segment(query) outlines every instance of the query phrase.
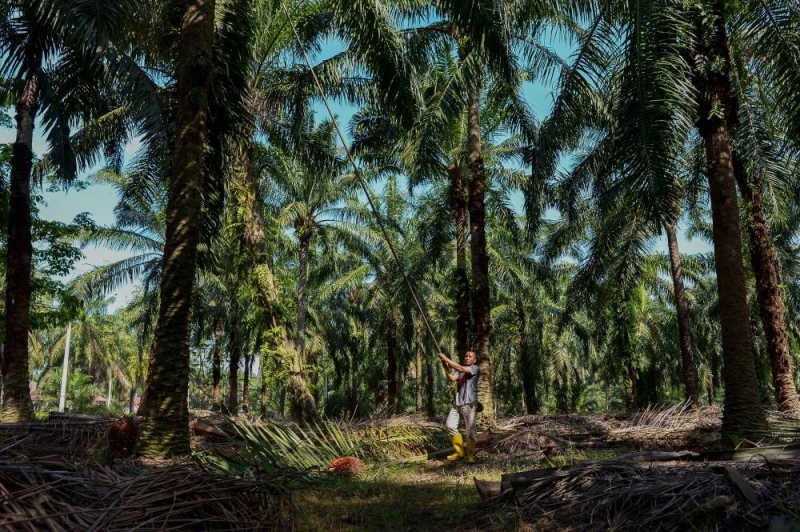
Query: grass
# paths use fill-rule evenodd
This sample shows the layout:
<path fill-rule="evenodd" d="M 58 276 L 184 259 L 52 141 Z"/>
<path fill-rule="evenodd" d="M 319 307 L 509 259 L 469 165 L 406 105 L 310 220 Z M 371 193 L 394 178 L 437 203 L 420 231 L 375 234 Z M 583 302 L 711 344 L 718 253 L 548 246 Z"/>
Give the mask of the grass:
<path fill-rule="evenodd" d="M 374 531 L 378 530 L 407 531 L 484 530 L 485 526 L 478 523 L 484 516 L 480 510 L 478 496 L 473 483 L 473 476 L 483 476 L 487 473 L 478 465 L 455 464 L 436 461 L 422 464 L 380 465 L 369 466 L 359 477 L 335 477 L 295 492 L 294 497 L 298 512 L 298 529 L 304 531 Z M 500 472 L 492 472 L 492 476 L 498 477 Z"/>
<path fill-rule="evenodd" d="M 538 448 L 523 441 L 478 450 L 475 464 L 469 465 L 464 461 L 452 462 L 442 459 L 425 459 L 426 452 L 441 451 L 449 447 L 445 431 L 423 427 L 413 422 L 382 426 L 341 427 L 330 423 L 303 430 L 272 423 L 235 422 L 234 427 L 243 444 L 237 453 L 227 456 L 208 454 L 216 459 L 207 462 L 230 474 L 273 477 L 283 471 L 295 472 L 285 478 L 297 478 L 288 484 L 295 513 L 296 531 L 425 531 L 478 530 L 488 532 L 536 529 L 520 523 L 510 505 L 503 506 L 494 501 L 481 502 L 473 479 L 496 482 L 506 473 L 571 465 L 588 460 L 598 460 L 619 453 L 621 449 Z M 354 455 L 362 457 L 367 468 L 355 476 L 339 476 L 325 472 L 332 457 Z"/>
<path fill-rule="evenodd" d="M 492 532 L 536 529 L 518 522 L 508 508 L 502 508 L 493 503 L 480 501 L 473 479 L 499 481 L 503 473 L 536 468 L 555 467 L 583 461 L 605 458 L 608 452 L 584 451 L 572 451 L 543 459 L 530 457 L 496 456 L 469 466 L 463 461 L 454 463 L 441 460 L 405 463 L 371 463 L 358 477 L 329 477 L 293 491 L 293 501 L 297 509 L 297 530 L 302 531 L 335 531 L 364 532 L 390 530 L 394 532 L 412 531 L 433 532 L 454 530 Z"/>

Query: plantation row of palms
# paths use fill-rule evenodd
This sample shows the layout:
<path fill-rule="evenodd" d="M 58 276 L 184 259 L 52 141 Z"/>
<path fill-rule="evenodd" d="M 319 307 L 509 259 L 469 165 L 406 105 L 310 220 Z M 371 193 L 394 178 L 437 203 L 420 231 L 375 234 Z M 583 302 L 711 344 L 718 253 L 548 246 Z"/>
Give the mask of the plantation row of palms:
<path fill-rule="evenodd" d="M 128 393 L 143 391 L 138 413 L 147 418 L 141 452 L 160 457 L 189 453 L 188 407 L 223 404 L 230 411 L 286 409 L 300 422 L 314 422 L 321 413 L 358 415 L 426 409 L 431 415 L 449 399 L 433 353 L 476 351 L 483 375 L 479 392 L 487 425 L 500 413 L 639 407 L 657 401 L 723 401 L 723 439 L 758 438 L 767 428 L 763 405 L 800 416 L 794 367 L 798 341 L 797 196 L 800 129 L 794 95 L 800 84 L 800 9 L 790 2 L 658 1 L 624 3 L 586 0 L 541 2 L 332 0 L 316 2 L 220 0 L 91 2 L 79 0 L 25 0 L 5 7 L 2 29 L 4 95 L 16 108 L 17 137 L 9 158 L 3 361 L 3 420 L 19 422 L 32 414 L 28 380 L 58 361 L 31 356 L 32 330 L 51 338 L 83 309 L 124 282 L 141 282 L 141 292 L 125 312 L 136 350 L 111 349 L 84 370 L 114 375 Z M 130 250 L 132 258 L 95 270 L 63 290 L 34 283 L 48 263 L 38 246 L 31 185 L 37 175 L 65 185 L 101 163 L 94 179 L 112 183 L 120 195 L 113 227 L 97 227 L 85 220 L 63 229 L 61 238 Z M 530 83 L 551 84 L 554 104 L 548 115 L 536 118 L 524 94 Z M 337 101 L 355 109 L 345 136 L 335 120 L 314 118 L 320 102 Z M 713 253 L 697 257 L 680 254 L 679 226 L 713 243 Z M 33 311 L 50 297 L 62 304 L 49 323 L 36 323 Z M 35 160 L 32 148 L 34 119 L 49 141 L 48 153 Z M 554 33 L 575 49 L 566 60 L 546 45 Z M 125 148 L 135 141 L 141 148 L 126 162 Z M 664 239 L 669 252 L 655 251 Z"/>

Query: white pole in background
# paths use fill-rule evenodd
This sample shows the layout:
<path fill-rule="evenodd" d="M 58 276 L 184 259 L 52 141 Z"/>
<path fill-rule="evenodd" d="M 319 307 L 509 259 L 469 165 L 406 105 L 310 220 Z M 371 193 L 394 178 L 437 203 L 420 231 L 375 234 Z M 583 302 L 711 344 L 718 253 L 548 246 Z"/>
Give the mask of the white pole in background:
<path fill-rule="evenodd" d="M 71 336 L 71 323 L 68 323 L 67 327 L 65 347 L 65 353 L 63 362 L 61 388 L 60 391 L 58 412 L 63 413 L 65 408 L 66 390 L 68 375 L 68 366 Z"/>
<path fill-rule="evenodd" d="M 112 403 L 112 389 L 113 375 L 111 372 L 111 368 L 107 371 L 109 372 L 108 385 L 107 404 L 107 408 L 111 409 Z"/>

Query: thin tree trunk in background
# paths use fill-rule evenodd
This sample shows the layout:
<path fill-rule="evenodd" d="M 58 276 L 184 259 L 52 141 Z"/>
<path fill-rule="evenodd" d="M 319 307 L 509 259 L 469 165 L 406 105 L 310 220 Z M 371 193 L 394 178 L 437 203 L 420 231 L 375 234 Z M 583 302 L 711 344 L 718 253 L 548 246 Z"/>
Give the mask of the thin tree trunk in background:
<path fill-rule="evenodd" d="M 387 404 L 389 416 L 395 413 L 397 399 L 397 355 L 396 351 L 397 347 L 397 319 L 394 310 L 389 311 L 387 330 Z"/>
<path fill-rule="evenodd" d="M 137 347 L 137 363 L 134 370 L 134 381 L 129 394 L 129 413 L 133 415 L 136 410 L 136 402 L 137 392 L 142 380 L 142 373 L 141 369 L 143 364 L 144 357 L 142 343 L 140 342 Z"/>
<path fill-rule="evenodd" d="M 197 264 L 197 248 L 200 236 L 201 189 L 213 42 L 215 0 L 188 0 L 183 17 L 178 55 L 176 136 L 169 184 L 162 280 L 160 288 L 161 300 L 155 334 L 155 352 L 150 362 L 144 400 L 139 412 L 149 419 L 141 440 L 141 451 L 145 456 L 162 457 L 190 454 L 187 395 L 189 376 L 189 330 Z"/>
<path fill-rule="evenodd" d="M 235 416 L 238 412 L 238 399 L 239 395 L 238 382 L 238 374 L 241 355 L 241 341 L 239 337 L 239 305 L 234 288 L 231 303 L 230 317 L 228 325 L 228 341 L 229 363 L 229 384 L 228 413 Z"/>
<path fill-rule="evenodd" d="M 214 343 L 212 351 L 212 409 L 216 409 L 220 407 L 221 393 L 221 359 L 220 355 L 221 351 L 223 330 L 223 322 L 221 318 L 215 318 L 214 323 Z"/>
<path fill-rule="evenodd" d="M 622 345 L 622 356 L 624 367 L 623 382 L 623 386 L 625 407 L 627 412 L 633 412 L 636 408 L 638 403 L 635 392 L 637 377 L 637 373 L 633 361 L 633 354 L 628 343 Z"/>
<path fill-rule="evenodd" d="M 777 260 L 769 228 L 765 217 L 760 175 L 756 172 L 750 175 L 752 182 L 748 178 L 743 162 L 735 158 L 735 172 L 740 191 L 751 208 L 747 223 L 751 260 L 756 282 L 756 292 L 760 314 L 770 359 L 775 397 L 780 412 L 788 416 L 796 418 L 800 417 L 800 403 L 794 381 L 793 363 L 789 345 L 783 305 L 783 295 L 776 268 Z"/>
<path fill-rule="evenodd" d="M 436 416 L 435 404 L 436 382 L 434 375 L 434 370 L 432 357 L 427 357 L 425 361 L 426 392 L 426 412 L 428 417 L 432 419 Z"/>
<path fill-rule="evenodd" d="M 450 206 L 455 225 L 456 235 L 456 267 L 455 272 L 456 298 L 456 332 L 457 360 L 462 360 L 469 347 L 469 339 L 471 315 L 470 306 L 470 287 L 468 275 L 467 250 L 467 201 L 464 180 L 458 165 L 454 163 L 448 167 L 447 171 L 450 182 Z"/>
<path fill-rule="evenodd" d="M 666 223 L 665 228 L 667 235 L 669 253 L 674 292 L 674 301 L 676 312 L 682 363 L 682 372 L 685 389 L 685 398 L 694 406 L 699 405 L 699 389 L 697 371 L 692 346 L 691 337 L 688 320 L 688 310 L 682 272 L 680 255 L 675 227 L 674 223 Z"/>
<path fill-rule="evenodd" d="M 470 91 L 468 113 L 468 155 L 469 167 L 472 173 L 469 188 L 468 208 L 470 221 L 470 240 L 472 279 L 473 286 L 472 297 L 472 308 L 475 349 L 481 373 L 478 386 L 478 397 L 484 408 L 480 421 L 481 426 L 491 427 L 495 425 L 495 416 L 492 392 L 492 368 L 490 358 L 491 308 L 489 278 L 489 259 L 487 249 L 485 219 L 485 196 L 488 184 L 481 148 L 480 119 L 480 79 L 475 79 Z"/>
<path fill-rule="evenodd" d="M 299 240 L 299 262 L 298 297 L 297 323 L 296 340 L 295 342 L 300 359 L 304 365 L 308 363 L 305 350 L 305 329 L 307 302 L 308 264 L 311 241 L 313 234 L 313 220 L 304 220 L 296 226 L 296 230 Z"/>
<path fill-rule="evenodd" d="M 27 421 L 34 416 L 29 386 L 29 363 L 28 338 L 30 322 L 32 255 L 31 175 L 33 159 L 32 143 L 35 117 L 38 107 L 38 79 L 34 75 L 25 85 L 22 96 L 16 105 L 16 139 L 12 148 L 7 249 L 5 287 L 5 331 L 2 364 L 3 405 L 0 411 L 0 420 L 7 422 Z"/>
<path fill-rule="evenodd" d="M 419 312 L 415 312 L 416 317 L 415 322 L 415 408 L 415 412 L 421 412 L 423 407 L 423 362 L 422 358 L 423 344 L 423 335 L 421 319 L 419 316 Z"/>
<path fill-rule="evenodd" d="M 724 12 L 724 2 L 716 1 L 713 5 L 715 31 L 708 42 L 703 42 L 702 19 L 696 17 L 699 52 L 712 64 L 719 64 L 714 70 L 702 65 L 694 80 L 699 95 L 698 128 L 705 145 L 712 216 L 714 252 L 719 300 L 725 395 L 723 414 L 722 438 L 727 444 L 745 438 L 757 440 L 765 434 L 767 423 L 760 404 L 748 312 L 746 279 L 742 253 L 741 232 L 729 131 L 729 127 L 735 127 L 737 103 L 730 79 L 731 68 Z M 726 117 L 722 119 L 716 110 L 721 105 Z"/>
<path fill-rule="evenodd" d="M 518 360 L 518 368 L 522 378 L 523 396 L 526 414 L 534 414 L 538 413 L 539 409 L 538 399 L 536 393 L 536 362 L 533 356 L 531 343 L 528 337 L 527 323 L 523 305 L 521 301 L 517 300 L 514 307 L 514 313 L 516 318 L 518 335 L 517 342 L 519 351 Z"/>
<path fill-rule="evenodd" d="M 3 377 L 4 373 L 3 366 L 4 362 L 5 343 L 0 341 L 0 405 L 4 404 L 3 403 Z M 2 291 L 0 294 L 0 299 L 5 305 L 6 301 L 6 296 L 7 278 L 5 275 L 3 278 Z M 0 221 L 5 228 L 9 224 L 7 219 Z M 2 199 L 7 202 L 7 197 Z"/>
<path fill-rule="evenodd" d="M 242 412 L 247 413 L 249 412 L 249 390 L 251 371 L 252 360 L 253 358 L 252 354 L 248 351 L 245 355 L 243 376 L 242 399 Z"/>
<path fill-rule="evenodd" d="M 268 400 L 267 389 L 267 380 L 266 376 L 267 374 L 265 368 L 266 357 L 262 355 L 260 358 L 260 407 L 259 411 L 261 416 L 265 416 L 267 413 L 267 404 Z"/>
<path fill-rule="evenodd" d="M 271 259 L 265 243 L 264 225 L 256 198 L 255 175 L 249 153 L 245 158 L 245 181 L 242 185 L 243 203 L 245 213 L 244 226 L 245 239 L 254 257 L 256 268 L 257 287 L 267 308 L 269 328 L 265 341 L 269 352 L 274 353 L 289 375 L 280 394 L 279 405 L 279 414 L 283 417 L 285 409 L 285 399 L 288 393 L 293 413 L 301 424 L 317 422 L 319 418 L 314 400 L 303 372 L 303 362 L 280 313 L 278 302 L 278 292 L 272 271 Z"/>

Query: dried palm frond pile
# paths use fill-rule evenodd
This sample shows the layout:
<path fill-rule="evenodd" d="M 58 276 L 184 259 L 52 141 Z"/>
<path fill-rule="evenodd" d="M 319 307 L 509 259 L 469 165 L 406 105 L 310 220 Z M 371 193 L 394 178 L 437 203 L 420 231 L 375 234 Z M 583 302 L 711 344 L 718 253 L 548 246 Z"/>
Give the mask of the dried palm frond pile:
<path fill-rule="evenodd" d="M 653 531 L 702 530 L 728 530 L 740 532 L 752 530 L 797 530 L 800 525 L 800 462 L 797 458 L 769 460 L 754 455 L 750 460 L 735 462 L 675 463 L 639 462 L 615 459 L 544 471 L 530 471 L 528 479 L 518 478 L 513 489 L 506 488 L 499 501 L 525 522 L 534 523 L 538 531 L 648 530 Z"/>
<path fill-rule="evenodd" d="M 553 416 L 531 415 L 507 419 L 497 427 L 500 437 L 496 446 L 500 449 L 510 452 L 527 451 L 544 451 L 555 448 L 580 447 L 620 447 L 631 446 L 636 448 L 655 449 L 707 448 L 718 440 L 721 423 L 719 408 L 710 407 L 690 410 L 684 402 L 673 406 L 647 408 L 632 415 L 610 414 L 580 415 L 576 414 Z"/>
<path fill-rule="evenodd" d="M 125 475 L 106 467 L 91 463 L 77 463 L 60 458 L 41 458 L 34 461 L 0 461 L 0 529 L 17 531 L 49 531 L 210 530 L 284 530 L 293 528 L 283 490 L 280 486 L 261 482 L 238 480 L 205 472 L 192 465 L 172 465 L 160 468 L 129 469 Z"/>
<path fill-rule="evenodd" d="M 609 429 L 609 442 L 634 442 L 639 446 L 646 448 L 683 448 L 690 447 L 696 449 L 706 448 L 718 440 L 721 423 L 720 411 L 718 407 L 706 407 L 691 409 L 687 403 L 681 403 L 671 406 L 651 407 L 636 413 L 629 418 L 622 421 L 615 427 Z"/>
<path fill-rule="evenodd" d="M 108 450 L 108 442 L 107 437 L 111 428 L 125 422 L 126 418 L 101 417 L 83 415 L 57 416 L 47 421 L 24 423 L 0 423 L 0 453 L 22 454 L 26 456 L 47 456 L 54 455 L 78 457 L 88 457 L 93 455 L 99 450 Z"/>
<path fill-rule="evenodd" d="M 753 461 L 733 464 L 711 463 L 662 466 L 609 461 L 556 471 L 533 480 L 526 488 L 507 492 L 500 500 L 514 508 L 514 513 L 541 531 L 647 530 L 653 531 L 702 530 L 765 530 L 770 526 L 800 526 L 800 460 Z M 796 530 L 796 528 L 770 528 L 770 530 Z"/>

